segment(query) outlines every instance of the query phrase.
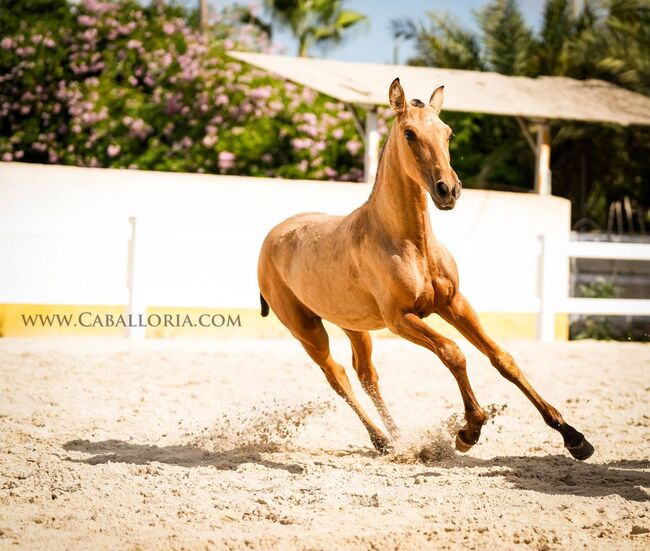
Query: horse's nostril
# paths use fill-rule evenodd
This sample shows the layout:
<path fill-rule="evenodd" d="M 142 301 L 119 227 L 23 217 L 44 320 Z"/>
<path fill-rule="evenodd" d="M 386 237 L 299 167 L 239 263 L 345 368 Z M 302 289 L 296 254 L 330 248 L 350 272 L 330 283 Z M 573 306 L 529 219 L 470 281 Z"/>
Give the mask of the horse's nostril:
<path fill-rule="evenodd" d="M 436 189 L 438 193 L 441 197 L 446 197 L 449 193 L 449 189 L 447 185 L 443 182 L 438 182 L 436 185 Z"/>

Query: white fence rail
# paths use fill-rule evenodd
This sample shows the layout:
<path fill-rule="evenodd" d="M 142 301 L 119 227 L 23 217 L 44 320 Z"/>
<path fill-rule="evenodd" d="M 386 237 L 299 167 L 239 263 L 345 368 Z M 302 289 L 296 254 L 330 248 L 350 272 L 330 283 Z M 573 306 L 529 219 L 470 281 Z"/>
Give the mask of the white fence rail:
<path fill-rule="evenodd" d="M 562 313 L 592 315 L 613 315 L 650 316 L 650 299 L 587 298 L 567 297 L 558 303 L 555 302 L 546 282 L 550 281 L 549 273 L 558 262 L 558 257 L 563 261 L 572 258 L 609 259 L 640 261 L 650 261 L 650 244 L 607 242 L 570 241 L 564 244 L 558 244 L 542 236 L 542 253 L 540 264 L 540 311 L 538 319 L 538 337 L 540 341 L 549 342 L 554 340 L 555 312 Z"/>
<path fill-rule="evenodd" d="M 0 283 L 0 302 L 35 304 L 124 304 L 126 314 L 145 315 L 147 306 L 155 305 L 250 307 L 243 298 L 256 297 L 254 267 L 258 246 L 256 235 L 238 234 L 238 249 L 249 252 L 239 257 L 227 248 L 228 242 L 218 235 L 218 226 L 178 224 L 168 226 L 130 216 L 128 223 L 120 218 L 109 221 L 67 220 L 55 223 L 36 219 L 0 218 L 0 236 L 18 236 L 24 239 L 4 252 L 18 268 L 21 262 L 33 269 L 40 264 L 50 266 L 47 278 L 32 278 L 29 269 L 10 270 L 17 273 L 16 279 Z M 650 261 L 650 244 L 572 241 L 561 241 L 555 237 L 541 236 L 536 244 L 534 239 L 511 239 L 506 255 L 515 259 L 507 271 L 520 285 L 531 289 L 510 301 L 500 293 L 489 292 L 470 280 L 474 295 L 470 297 L 480 311 L 526 311 L 538 313 L 538 340 L 554 341 L 556 313 L 603 315 L 650 315 L 650 299 L 600 299 L 568 297 L 567 287 L 558 287 L 558 271 L 562 273 L 571 258 L 593 258 Z M 464 264 L 469 260 L 484 262 L 482 254 L 494 255 L 499 248 L 496 241 L 450 239 L 448 245 L 459 261 L 462 277 Z M 220 257 L 230 261 L 231 278 L 247 278 L 242 291 L 210 294 L 209 289 L 228 286 L 228 279 L 218 280 Z M 196 271 L 205 270 L 209 285 L 201 279 L 185 277 L 182 270 L 170 274 L 168 268 L 185 263 Z M 199 265 L 196 258 L 182 256 L 190 244 L 203 246 Z M 131 327 L 126 334 L 132 338 L 144 338 L 144 327 Z M 50 243 L 64 242 L 48 256 Z M 156 277 L 152 274 L 152 251 L 159 260 L 154 262 Z M 537 294 L 533 284 L 537 272 Z M 537 260 L 537 270 L 529 268 Z M 224 295 L 233 303 L 223 303 Z M 521 271 L 517 272 L 517 263 L 521 264 Z M 160 265 L 161 256 L 166 262 Z"/>

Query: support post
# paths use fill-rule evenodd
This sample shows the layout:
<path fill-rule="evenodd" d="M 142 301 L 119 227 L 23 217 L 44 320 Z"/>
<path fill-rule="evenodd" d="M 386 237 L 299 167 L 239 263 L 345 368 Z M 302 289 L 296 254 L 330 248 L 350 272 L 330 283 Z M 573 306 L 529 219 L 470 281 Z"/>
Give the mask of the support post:
<path fill-rule="evenodd" d="M 127 316 L 128 322 L 126 330 L 126 337 L 140 340 L 145 338 L 146 304 L 143 302 L 141 268 L 138 257 L 140 254 L 139 248 L 141 244 L 138 241 L 138 222 L 136 217 L 130 217 L 129 221 L 131 228 L 131 235 L 128 247 L 127 282 L 128 290 L 128 297 Z"/>
<path fill-rule="evenodd" d="M 207 20 L 208 16 L 207 5 L 207 0 L 198 0 L 198 7 L 199 29 L 202 34 L 207 30 Z"/>
<path fill-rule="evenodd" d="M 364 177 L 366 182 L 374 184 L 377 173 L 379 152 L 379 132 L 377 126 L 377 109 L 373 106 L 369 106 L 367 110 L 365 130 L 365 147 L 364 170 Z"/>
<path fill-rule="evenodd" d="M 551 152 L 550 129 L 550 125 L 548 120 L 542 120 L 538 122 L 537 129 L 536 156 L 535 183 L 535 192 L 541 195 L 551 195 L 551 181 L 550 158 Z"/>
<path fill-rule="evenodd" d="M 554 248 L 550 237 L 542 234 L 539 238 L 541 247 L 540 252 L 538 268 L 539 280 L 539 308 L 537 324 L 537 337 L 540 342 L 553 342 L 555 337 L 555 314 L 556 302 L 553 290 L 554 262 L 556 261 Z"/>

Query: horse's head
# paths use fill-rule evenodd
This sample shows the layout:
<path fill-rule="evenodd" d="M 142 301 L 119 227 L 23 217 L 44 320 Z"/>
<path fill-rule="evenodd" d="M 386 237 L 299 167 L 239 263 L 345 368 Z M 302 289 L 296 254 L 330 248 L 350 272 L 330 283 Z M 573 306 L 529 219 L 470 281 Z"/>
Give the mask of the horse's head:
<path fill-rule="evenodd" d="M 394 129 L 397 133 L 396 138 L 402 169 L 411 179 L 419 183 L 431 196 L 438 209 L 447 210 L 453 208 L 461 192 L 462 184 L 450 164 L 449 143 L 453 131 L 439 117 L 443 101 L 443 85 L 434 90 L 427 105 L 415 98 L 408 104 L 398 78 L 392 82 L 389 91 L 389 99 L 391 107 L 396 114 Z"/>

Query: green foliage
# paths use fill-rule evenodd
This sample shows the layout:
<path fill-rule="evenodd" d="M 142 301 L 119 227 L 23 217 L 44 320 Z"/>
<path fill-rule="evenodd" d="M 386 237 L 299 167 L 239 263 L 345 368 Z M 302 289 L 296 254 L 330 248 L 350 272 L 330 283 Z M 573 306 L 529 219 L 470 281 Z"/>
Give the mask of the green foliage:
<path fill-rule="evenodd" d="M 341 42 L 348 31 L 359 24 L 367 21 L 367 16 L 356 11 L 343 9 L 344 0 L 266 0 L 265 4 L 270 10 L 274 19 L 290 30 L 298 42 L 298 55 L 304 57 L 309 55 L 310 49 L 314 46 L 324 47 Z"/>
<path fill-rule="evenodd" d="M 497 72 L 514 75 L 528 75 L 530 67 L 530 61 L 533 45 L 533 39 L 531 29 L 526 25 L 515 0 L 493 0 L 480 11 L 478 17 L 483 34 L 483 45 L 488 66 Z"/>
<path fill-rule="evenodd" d="M 409 61 L 412 65 L 443 67 L 450 67 L 469 70 L 485 70 L 485 64 L 482 58 L 479 41 L 474 34 L 468 31 L 454 18 L 446 14 L 438 14 L 431 11 L 428 15 L 430 22 L 429 26 L 421 25 L 410 19 L 395 20 L 391 22 L 393 32 L 395 36 L 415 41 L 417 55 Z"/>
<path fill-rule="evenodd" d="M 18 30 L 21 26 L 29 27 L 33 24 L 50 26 L 57 25 L 66 24 L 72 19 L 67 0 L 0 0 L 0 38 L 10 36 Z"/>
<path fill-rule="evenodd" d="M 615 285 L 599 275 L 595 280 L 595 281 L 587 285 L 580 285 L 579 290 L 581 297 L 588 298 L 615 298 L 618 293 L 620 293 L 620 289 Z"/>
<path fill-rule="evenodd" d="M 565 75 L 569 70 L 571 62 L 569 49 L 571 42 L 579 32 L 573 17 L 573 3 L 569 0 L 548 0 L 545 6 L 542 27 L 534 48 L 535 54 L 533 61 L 533 71 L 538 74 L 551 75 Z"/>
<path fill-rule="evenodd" d="M 3 23 L 14 30 L 0 39 L 0 156 L 1 160 L 160 170 L 222 173 L 299 178 L 323 178 L 357 180 L 361 175 L 360 143 L 350 115 L 341 104 L 233 60 L 226 55 L 225 49 L 250 43 L 254 25 L 234 22 L 221 15 L 204 37 L 190 27 L 190 14 L 179 8 L 157 4 L 146 8 L 133 1 L 105 2 L 86 0 L 77 5 L 67 5 L 67 12 L 54 11 L 40 17 Z M 23 0 L 16 13 L 27 14 L 33 2 Z M 265 45 L 263 36 L 256 44 Z"/>
<path fill-rule="evenodd" d="M 585 339 L 608 340 L 616 339 L 619 335 L 620 331 L 614 326 L 609 318 L 605 316 L 590 316 L 585 319 L 583 327 L 581 331 L 575 335 L 575 339 Z M 614 284 L 599 275 L 595 281 L 587 285 L 580 285 L 579 290 L 581 296 L 587 298 L 598 298 L 602 299 L 615 298 L 620 291 Z"/>

